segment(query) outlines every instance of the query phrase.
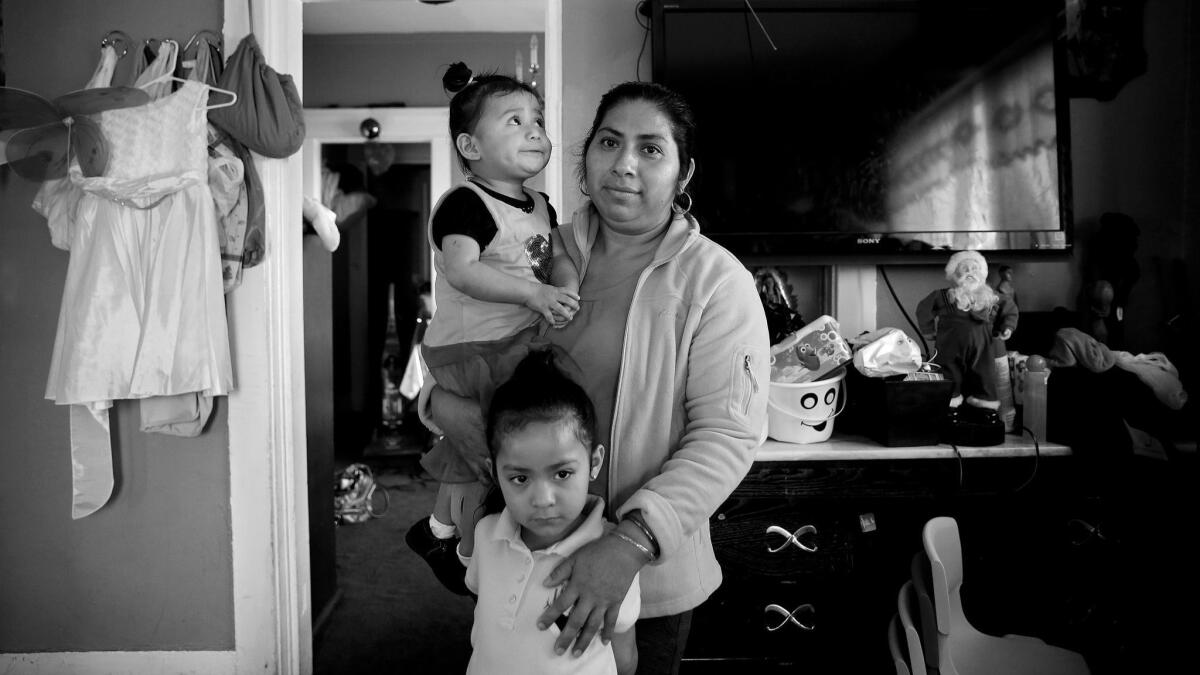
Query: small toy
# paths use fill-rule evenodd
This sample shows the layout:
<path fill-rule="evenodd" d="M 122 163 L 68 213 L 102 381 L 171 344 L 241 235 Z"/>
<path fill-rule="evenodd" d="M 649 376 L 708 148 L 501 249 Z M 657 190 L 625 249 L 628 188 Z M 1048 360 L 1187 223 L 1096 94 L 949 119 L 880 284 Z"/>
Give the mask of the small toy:
<path fill-rule="evenodd" d="M 924 335 L 934 339 L 936 351 L 930 361 L 941 366 L 949 379 L 956 384 L 949 404 L 954 409 L 964 402 L 974 407 L 995 411 L 1000 407 L 993 349 L 993 336 L 1007 341 L 1015 324 L 1015 306 L 1009 307 L 1012 301 L 1000 296 L 986 284 L 987 262 L 977 251 L 962 251 L 952 255 L 945 268 L 946 279 L 953 283 L 951 287 L 933 291 L 920 302 L 917 308 L 918 325 Z M 1012 310 L 1012 325 L 997 324 L 997 314 Z"/>

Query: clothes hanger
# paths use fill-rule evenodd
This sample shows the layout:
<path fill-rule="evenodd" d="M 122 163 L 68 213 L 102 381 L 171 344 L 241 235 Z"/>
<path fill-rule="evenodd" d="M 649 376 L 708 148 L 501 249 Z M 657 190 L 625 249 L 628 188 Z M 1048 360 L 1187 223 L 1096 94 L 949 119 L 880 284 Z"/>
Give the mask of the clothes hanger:
<path fill-rule="evenodd" d="M 197 80 L 189 80 L 167 73 L 139 86 L 148 87 L 169 80 L 183 84 L 190 83 L 194 83 L 204 87 L 213 92 L 228 95 L 231 100 L 222 103 L 206 106 L 204 110 L 212 110 L 231 106 L 237 103 L 238 95 L 233 91 L 206 84 Z"/>

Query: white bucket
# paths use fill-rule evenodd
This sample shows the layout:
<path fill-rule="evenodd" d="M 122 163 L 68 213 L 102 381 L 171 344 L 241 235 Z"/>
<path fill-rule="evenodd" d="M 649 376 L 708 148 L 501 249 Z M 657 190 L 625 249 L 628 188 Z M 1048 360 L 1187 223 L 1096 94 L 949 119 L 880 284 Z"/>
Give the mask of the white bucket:
<path fill-rule="evenodd" d="M 833 430 L 834 418 L 844 409 L 846 397 L 841 392 L 846 370 L 842 369 L 834 376 L 823 380 L 799 383 L 770 383 L 768 402 L 768 435 L 778 441 L 798 443 L 814 443 L 828 440 Z"/>

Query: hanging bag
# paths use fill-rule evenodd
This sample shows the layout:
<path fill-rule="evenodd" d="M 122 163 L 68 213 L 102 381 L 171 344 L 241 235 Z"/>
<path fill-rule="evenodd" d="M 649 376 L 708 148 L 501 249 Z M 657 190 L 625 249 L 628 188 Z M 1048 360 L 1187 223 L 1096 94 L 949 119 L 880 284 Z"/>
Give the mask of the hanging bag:
<path fill-rule="evenodd" d="M 269 158 L 283 158 L 294 154 L 302 145 L 305 135 L 302 103 L 292 77 L 278 73 L 267 65 L 254 35 L 250 32 L 240 43 L 235 51 L 229 57 L 218 85 L 237 94 L 239 102 L 235 105 L 210 111 L 209 120 L 255 152 Z"/>

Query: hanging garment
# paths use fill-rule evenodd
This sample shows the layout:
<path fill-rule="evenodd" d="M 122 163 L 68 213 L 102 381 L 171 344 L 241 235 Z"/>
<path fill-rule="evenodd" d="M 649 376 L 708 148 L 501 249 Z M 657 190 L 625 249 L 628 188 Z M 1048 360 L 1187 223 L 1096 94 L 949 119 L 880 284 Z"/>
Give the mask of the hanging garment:
<path fill-rule="evenodd" d="M 83 189 L 69 246 L 70 255 L 46 395 L 60 405 L 72 405 L 73 518 L 82 518 L 105 504 L 112 489 L 112 471 L 107 412 L 114 400 L 190 394 L 196 403 L 181 406 L 178 401 L 162 404 L 179 412 L 162 413 L 162 406 L 143 412 L 143 425 L 173 433 L 197 433 L 211 408 L 211 396 L 228 394 L 233 384 L 221 280 L 216 215 L 208 184 L 205 108 L 209 87 L 189 80 L 173 93 L 139 107 L 101 112 L 97 119 L 110 144 L 110 161 L 104 176 L 84 177 L 78 166 L 71 167 L 70 180 Z"/>
<path fill-rule="evenodd" d="M 139 60 L 135 62 L 135 78 L 132 85 L 144 89 L 154 101 L 173 92 L 175 82 L 171 80 L 156 81 L 165 75 L 172 75 L 176 71 L 179 46 L 174 40 L 165 40 L 149 39 L 144 42 L 142 49 L 138 50 Z"/>
<path fill-rule="evenodd" d="M 238 105 L 214 110 L 209 116 L 212 121 L 255 152 L 271 158 L 285 158 L 299 150 L 305 138 L 305 125 L 301 100 L 291 75 L 279 74 L 267 64 L 254 35 L 251 33 L 244 37 L 227 61 L 225 70 L 219 82 L 220 87 L 235 92 L 238 96 Z"/>
<path fill-rule="evenodd" d="M 247 172 L 255 172 L 253 161 L 243 149 L 234 149 L 240 143 L 211 123 L 207 125 L 209 186 L 213 196 L 218 218 L 223 286 L 226 294 L 241 284 L 249 211 L 249 196 Z M 222 63 L 219 47 L 204 35 L 197 35 L 190 44 L 180 63 L 180 72 L 184 78 L 215 86 L 221 75 Z M 266 215 L 260 208 L 257 212 L 260 218 Z"/>

